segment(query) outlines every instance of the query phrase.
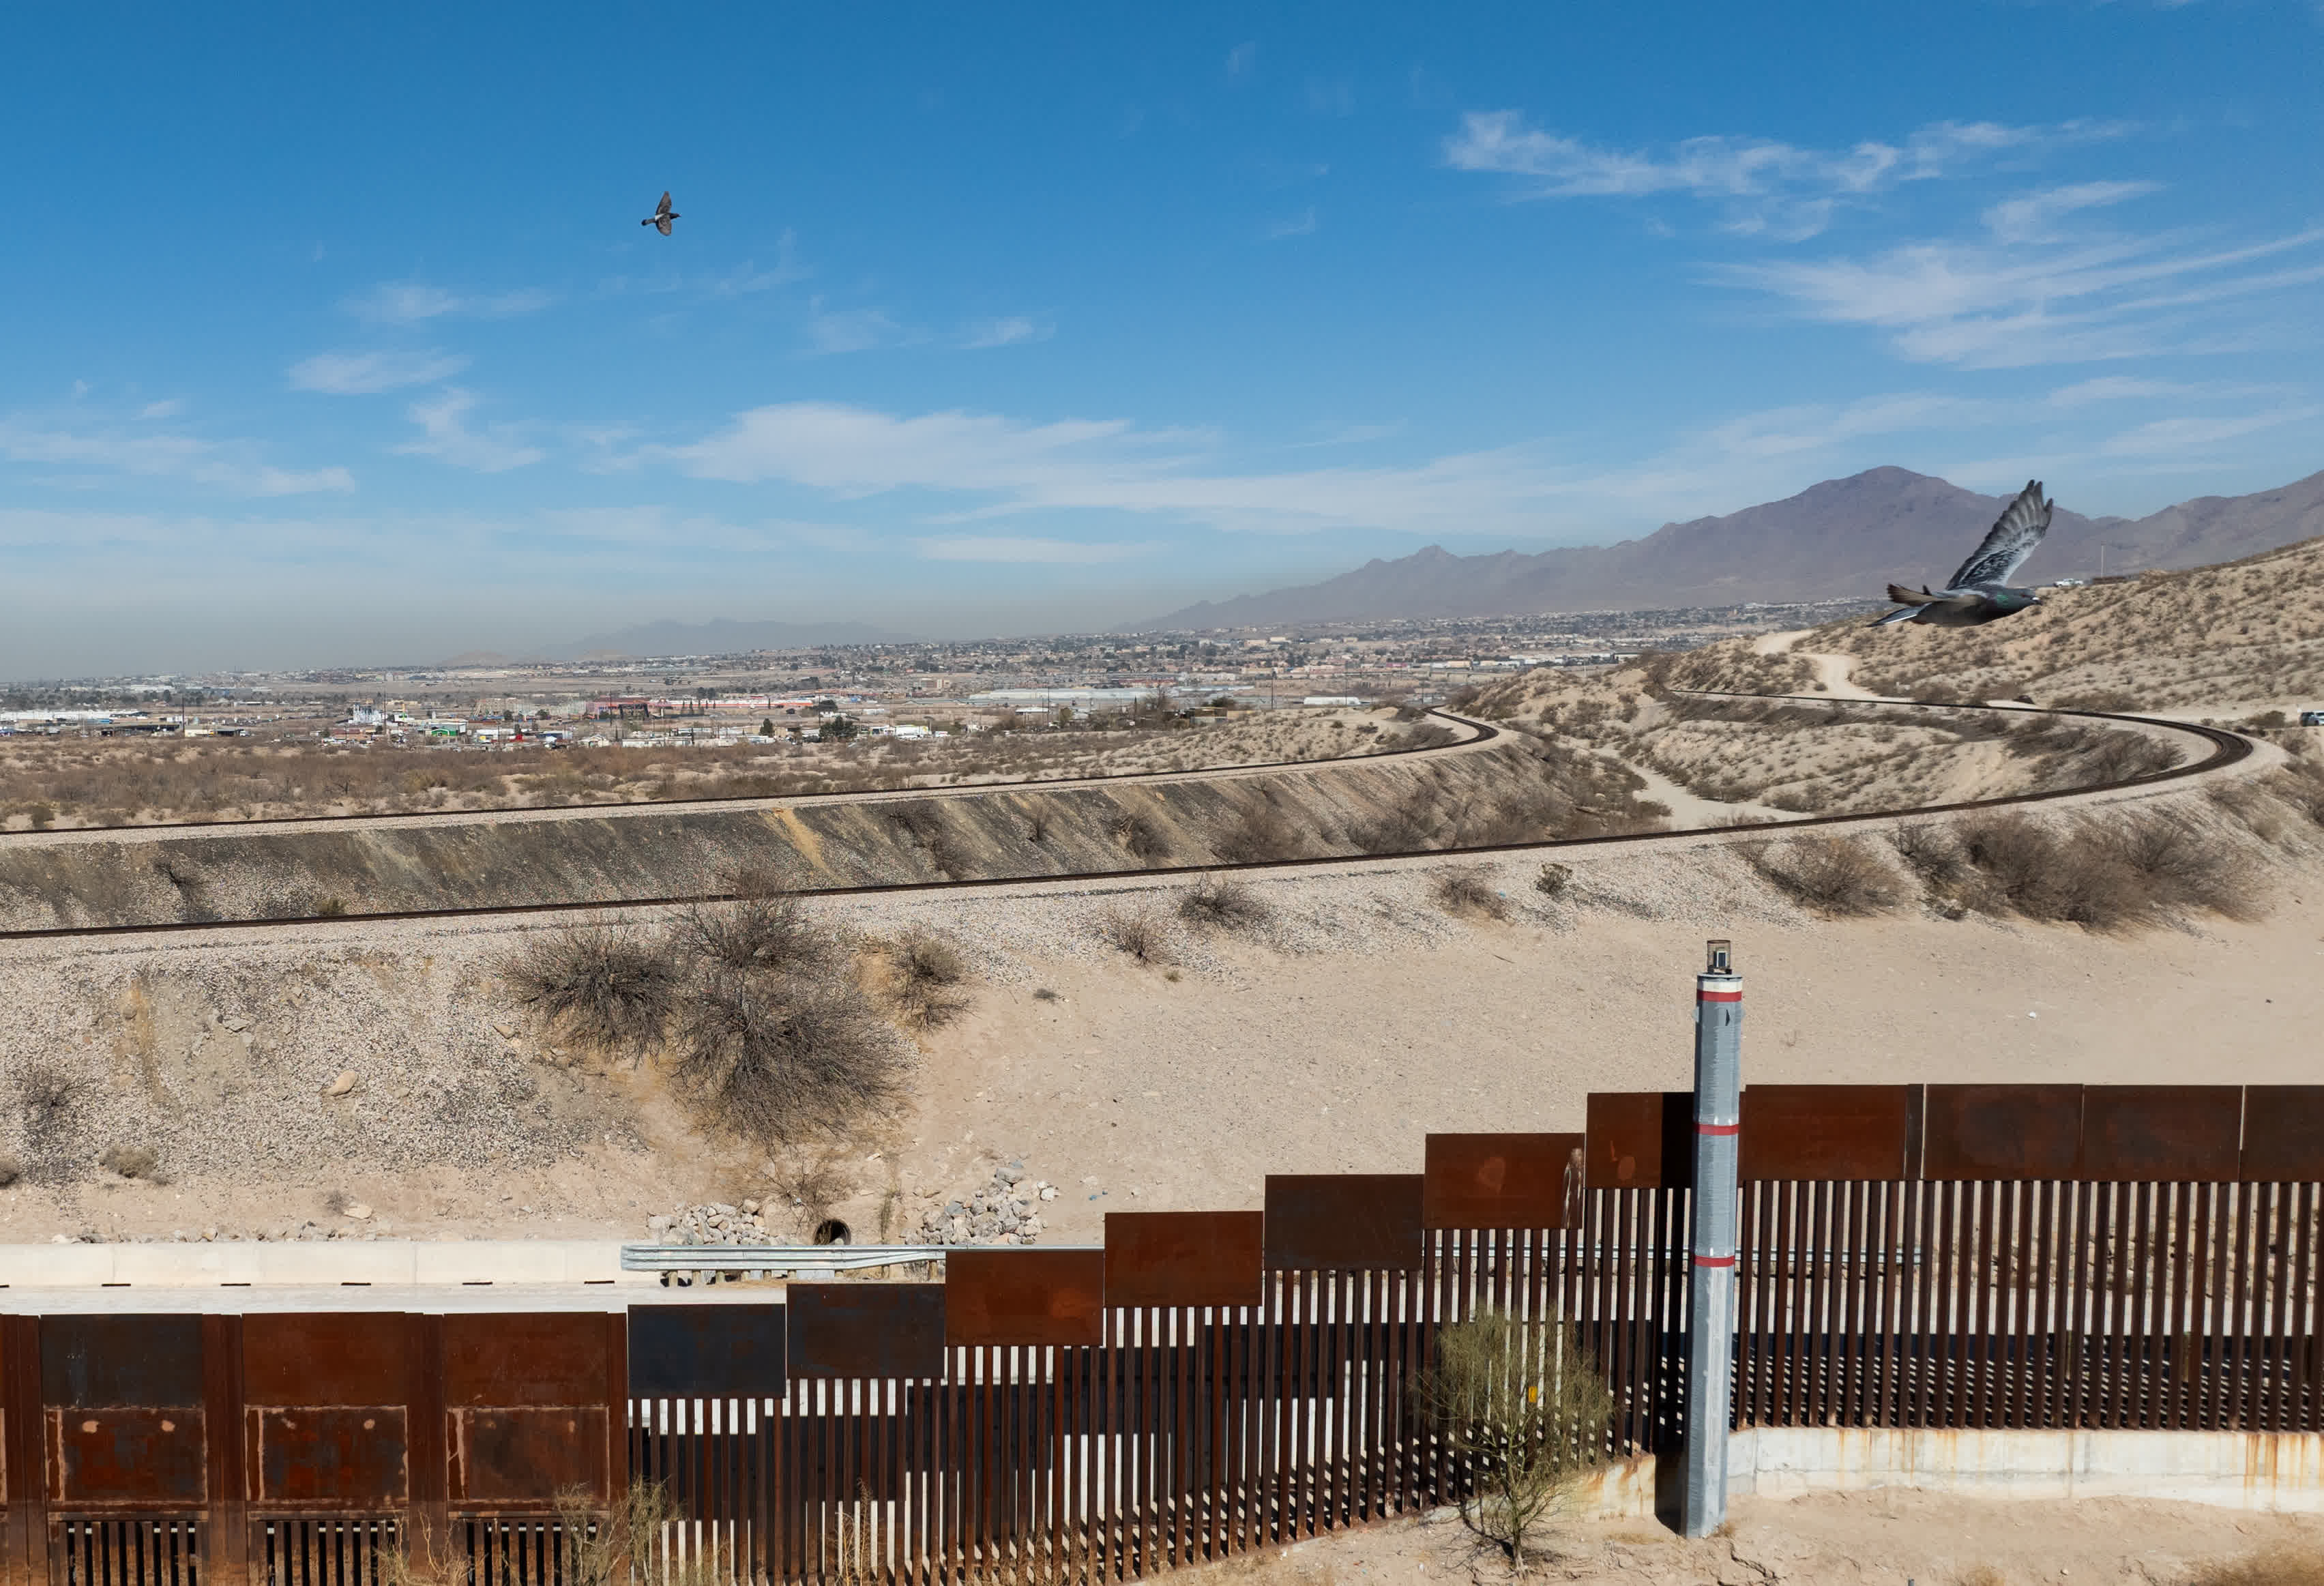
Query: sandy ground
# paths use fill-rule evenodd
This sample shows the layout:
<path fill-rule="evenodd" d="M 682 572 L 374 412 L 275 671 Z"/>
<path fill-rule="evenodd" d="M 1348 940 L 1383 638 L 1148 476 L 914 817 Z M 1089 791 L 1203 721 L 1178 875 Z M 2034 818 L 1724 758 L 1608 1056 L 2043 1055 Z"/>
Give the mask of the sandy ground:
<path fill-rule="evenodd" d="M 921 923 L 959 941 L 975 966 L 969 1013 L 927 1037 L 911 1109 L 835 1157 L 840 1213 L 866 1238 L 885 1209 L 899 1231 L 1012 1159 L 1060 1187 L 1042 1242 L 1095 1240 L 1108 1209 L 1256 1207 L 1268 1171 L 1417 1171 L 1429 1130 L 1579 1129 L 1591 1090 L 1683 1087 L 1690 1077 L 1692 980 L 1705 936 L 1733 937 L 1747 983 L 1746 1075 L 1768 1082 L 2009 1080 L 2286 1082 L 2316 1078 L 2313 1032 L 2324 1020 L 2324 861 L 2276 856 L 2272 913 L 2249 925 L 2209 917 L 2126 936 L 1912 912 L 1868 921 L 1825 921 L 1801 914 L 1722 845 L 1564 850 L 1572 882 L 1555 902 L 1534 890 L 1538 854 L 1486 863 L 1513 912 L 1507 922 L 1447 915 L 1431 893 L 1448 860 L 1272 872 L 1253 883 L 1275 916 L 1257 938 L 1200 934 L 1174 917 L 1185 882 L 1082 884 L 823 901 L 832 924 L 876 936 Z M 21 1010 L 8 1062 L 76 1040 L 102 1054 L 115 1024 L 42 1024 L 63 1000 L 151 992 L 160 1056 L 205 1083 L 203 1065 L 244 1048 L 205 1013 L 244 988 L 312 983 L 304 1005 L 263 1014 L 243 1083 L 282 1088 L 229 1098 L 248 1139 L 195 1141 L 222 1113 L 185 1113 L 180 1168 L 166 1185 L 93 1174 L 78 1183 L 0 1189 L 0 1241 L 197 1231 L 392 1233 L 406 1237 L 643 1237 L 645 1217 L 684 1203 L 769 1195 L 761 1155 L 701 1138 L 645 1068 L 559 1059 L 499 987 L 494 970 L 540 922 L 327 927 L 260 942 L 223 934 L 8 952 L 0 968 Z M 1137 966 L 1102 938 L 1105 915 L 1147 908 L 1166 920 L 1169 964 Z M 363 1084 L 346 1099 L 317 1094 L 346 1060 L 361 1063 Z M 112 1059 L 119 1095 L 136 1094 L 135 1065 Z M 364 1221 L 328 1211 L 333 1194 L 372 1208 Z M 383 1019 L 403 1025 L 393 1042 L 363 1036 Z"/>
<path fill-rule="evenodd" d="M 1595 1586 L 1987 1586 L 2098 1582 L 2184 1586 L 2213 1566 L 2283 1549 L 2324 1558 L 2324 1518 L 2244 1513 L 2189 1504 L 2101 1500 L 2072 1502 L 1978 1500 L 1890 1490 L 1782 1500 L 1741 1498 L 1731 1504 L 1727 1535 L 1690 1542 L 1646 1521 L 1597 1521 L 1565 1526 L 1529 1579 Z M 1192 1579 L 1221 1585 L 1246 1581 L 1273 1586 L 1408 1586 L 1509 1581 L 1511 1572 L 1499 1555 L 1481 1553 L 1457 1519 L 1445 1510 L 1421 1520 L 1346 1532 L 1192 1572 Z"/>

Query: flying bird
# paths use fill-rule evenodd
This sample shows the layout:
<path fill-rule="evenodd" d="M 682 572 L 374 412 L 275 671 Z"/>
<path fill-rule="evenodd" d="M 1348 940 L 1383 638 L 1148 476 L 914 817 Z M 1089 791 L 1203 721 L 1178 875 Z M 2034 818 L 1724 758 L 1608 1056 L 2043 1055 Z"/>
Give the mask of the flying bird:
<path fill-rule="evenodd" d="M 665 190 L 653 215 L 641 221 L 640 225 L 653 226 L 664 236 L 672 235 L 672 222 L 681 217 L 672 207 L 671 195 Z"/>
<path fill-rule="evenodd" d="M 2034 550 L 2050 527 L 2054 503 L 2043 498 L 2043 482 L 2032 480 L 2004 512 L 1976 550 L 1941 589 L 1916 591 L 1891 583 L 1886 595 L 1900 608 L 1879 617 L 1872 626 L 1907 622 L 1946 627 L 1963 627 L 1983 624 L 2042 604 L 2042 597 L 2031 589 L 2008 586 L 2007 581 Z"/>

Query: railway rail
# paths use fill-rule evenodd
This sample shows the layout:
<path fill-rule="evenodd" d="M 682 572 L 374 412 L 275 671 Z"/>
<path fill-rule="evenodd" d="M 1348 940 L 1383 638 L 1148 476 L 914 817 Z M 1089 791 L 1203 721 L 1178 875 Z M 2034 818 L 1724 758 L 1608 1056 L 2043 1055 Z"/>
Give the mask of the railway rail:
<path fill-rule="evenodd" d="M 1803 703 L 1859 709 L 1997 712 L 2085 720 L 2181 733 L 2209 745 L 2209 753 L 2181 765 L 2107 782 L 1886 810 L 1770 820 L 1747 828 L 1752 835 L 2041 804 L 2165 784 L 2225 770 L 2252 757 L 2254 742 L 2231 731 L 2170 719 L 2093 711 L 2014 705 L 1943 705 L 1896 700 L 1844 700 L 1816 695 L 1774 695 L 1718 690 L 1680 690 L 1687 696 Z M 1701 841 L 1710 833 L 1691 828 L 1382 853 L 1084 871 L 1064 876 L 1010 876 L 801 889 L 801 895 L 846 897 L 975 890 L 1004 887 L 1079 886 L 1111 881 L 1146 881 L 1175 876 L 1303 871 L 1340 864 L 1616 847 L 1644 844 Z M 315 926 L 512 917 L 601 914 L 609 910 L 685 906 L 733 900 L 731 892 L 693 892 L 621 899 L 456 908 L 408 909 L 232 920 L 177 921 L 89 927 L 54 927 L 0 931 L 0 943 L 219 931 L 271 931 Z M 1325 760 L 1219 769 L 1219 772 L 1167 772 L 843 795 L 705 801 L 742 807 L 777 807 L 811 800 L 947 798 L 1026 788 L 1050 790 L 1133 781 L 1170 780 L 1349 763 Z M 1457 743 L 1397 751 L 1362 759 L 1471 751 L 1500 736 L 1500 728 L 1440 709 L 1428 714 L 1476 734 Z M 616 809 L 640 814 L 669 807 L 652 803 L 541 812 L 438 812 L 472 817 L 491 814 L 565 815 Z M 412 817 L 326 816 L 301 820 L 405 819 Z M 275 823 L 230 823 L 238 832 Z M 185 831 L 183 826 L 134 830 Z"/>

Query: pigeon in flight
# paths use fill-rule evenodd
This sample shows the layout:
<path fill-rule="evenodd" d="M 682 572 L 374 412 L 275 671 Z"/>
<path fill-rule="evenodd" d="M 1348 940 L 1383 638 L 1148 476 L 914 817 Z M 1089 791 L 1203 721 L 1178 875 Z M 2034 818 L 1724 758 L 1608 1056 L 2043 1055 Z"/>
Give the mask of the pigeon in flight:
<path fill-rule="evenodd" d="M 664 236 L 672 235 L 672 221 L 682 217 L 673 209 L 670 194 L 665 190 L 653 215 L 641 221 L 640 225 L 653 226 Z"/>
<path fill-rule="evenodd" d="M 1890 583 L 1886 595 L 1900 607 L 1878 618 L 1872 626 L 1907 622 L 1946 627 L 1964 627 L 1982 624 L 2040 604 L 2042 597 L 2030 589 L 2007 586 L 2006 581 L 2035 549 L 2050 526 L 2054 503 L 2043 499 L 2042 481 L 2032 481 L 2004 512 L 1976 550 L 1942 589 L 1915 591 Z"/>

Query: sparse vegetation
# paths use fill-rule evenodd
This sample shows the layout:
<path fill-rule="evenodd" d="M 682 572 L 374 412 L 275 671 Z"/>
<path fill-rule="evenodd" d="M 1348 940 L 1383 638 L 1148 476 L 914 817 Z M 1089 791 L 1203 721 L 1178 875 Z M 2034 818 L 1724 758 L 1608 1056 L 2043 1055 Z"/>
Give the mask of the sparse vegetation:
<path fill-rule="evenodd" d="M 2190 1586 L 2324 1586 L 2324 1548 L 2287 1543 L 2237 1559 L 2200 1566 L 2188 1578 Z"/>
<path fill-rule="evenodd" d="M 837 945 L 812 926 L 799 899 L 764 875 L 751 873 L 728 877 L 729 901 L 691 907 L 681 916 L 677 930 L 680 947 L 706 963 L 735 972 L 816 970 L 829 968 L 837 955 Z"/>
<path fill-rule="evenodd" d="M 1431 894 L 1439 906 L 1451 914 L 1503 919 L 1509 914 L 1507 900 L 1494 884 L 1491 871 L 1482 868 L 1469 868 L 1441 872 L 1432 882 Z"/>
<path fill-rule="evenodd" d="M 957 947 L 926 930 L 914 927 L 885 945 L 884 954 L 889 969 L 890 998 L 904 1023 L 925 1031 L 949 1022 L 968 1010 L 969 999 L 959 989 L 968 976 L 967 963 Z"/>
<path fill-rule="evenodd" d="M 633 927 L 594 924 L 540 936 L 503 973 L 520 1001 L 539 1010 L 566 1038 L 605 1051 L 649 1051 L 660 1045 L 687 977 L 678 947 L 671 936 Z"/>
<path fill-rule="evenodd" d="M 1901 877 L 1859 838 L 1825 834 L 1804 834 L 1780 843 L 1749 842 L 1736 846 L 1760 874 L 1797 902 L 1829 917 L 1861 917 L 1885 912 L 1895 907 L 1905 895 Z"/>
<path fill-rule="evenodd" d="M 1102 913 L 1096 927 L 1099 936 L 1114 948 L 1143 965 L 1160 965 L 1170 962 L 1168 927 L 1150 905 L 1119 905 Z"/>
<path fill-rule="evenodd" d="M 1299 856 L 1305 846 L 1295 825 L 1271 802 L 1260 802 L 1245 810 L 1213 844 L 1220 858 L 1230 863 L 1243 863 L 1283 860 Z"/>
<path fill-rule="evenodd" d="M 1571 886 L 1572 872 L 1570 866 L 1554 862 L 1545 862 L 1537 872 L 1534 884 L 1536 890 L 1546 898 L 1556 899 L 1565 897 Z"/>
<path fill-rule="evenodd" d="M 139 1144 L 115 1144 L 107 1148 L 100 1156 L 98 1165 L 124 1178 L 161 1183 L 159 1155 L 149 1147 Z"/>
<path fill-rule="evenodd" d="M 863 1113 L 889 1110 L 899 1099 L 908 1059 L 906 1047 L 853 982 L 815 981 L 795 974 L 753 974 L 720 972 L 689 994 L 670 1036 L 670 1072 L 678 1088 L 710 1122 L 730 1133 L 764 1144 L 838 1135 Z"/>
<path fill-rule="evenodd" d="M 1437 1332 L 1433 1365 L 1416 1375 L 1412 1394 L 1418 1415 L 1436 1428 L 1462 1478 L 1458 1501 L 1462 1518 L 1476 1533 L 1506 1552 L 1514 1569 L 1523 1572 L 1546 1523 L 1608 1460 L 1604 1437 L 1614 1409 L 1612 1396 L 1573 1326 L 1561 1320 L 1526 1321 L 1489 1308 Z"/>
<path fill-rule="evenodd" d="M 1263 927 L 1273 917 L 1273 910 L 1247 882 L 1232 877 L 1205 876 L 1181 894 L 1177 907 L 1178 917 L 1194 926 L 1231 931 L 1250 930 Z"/>

